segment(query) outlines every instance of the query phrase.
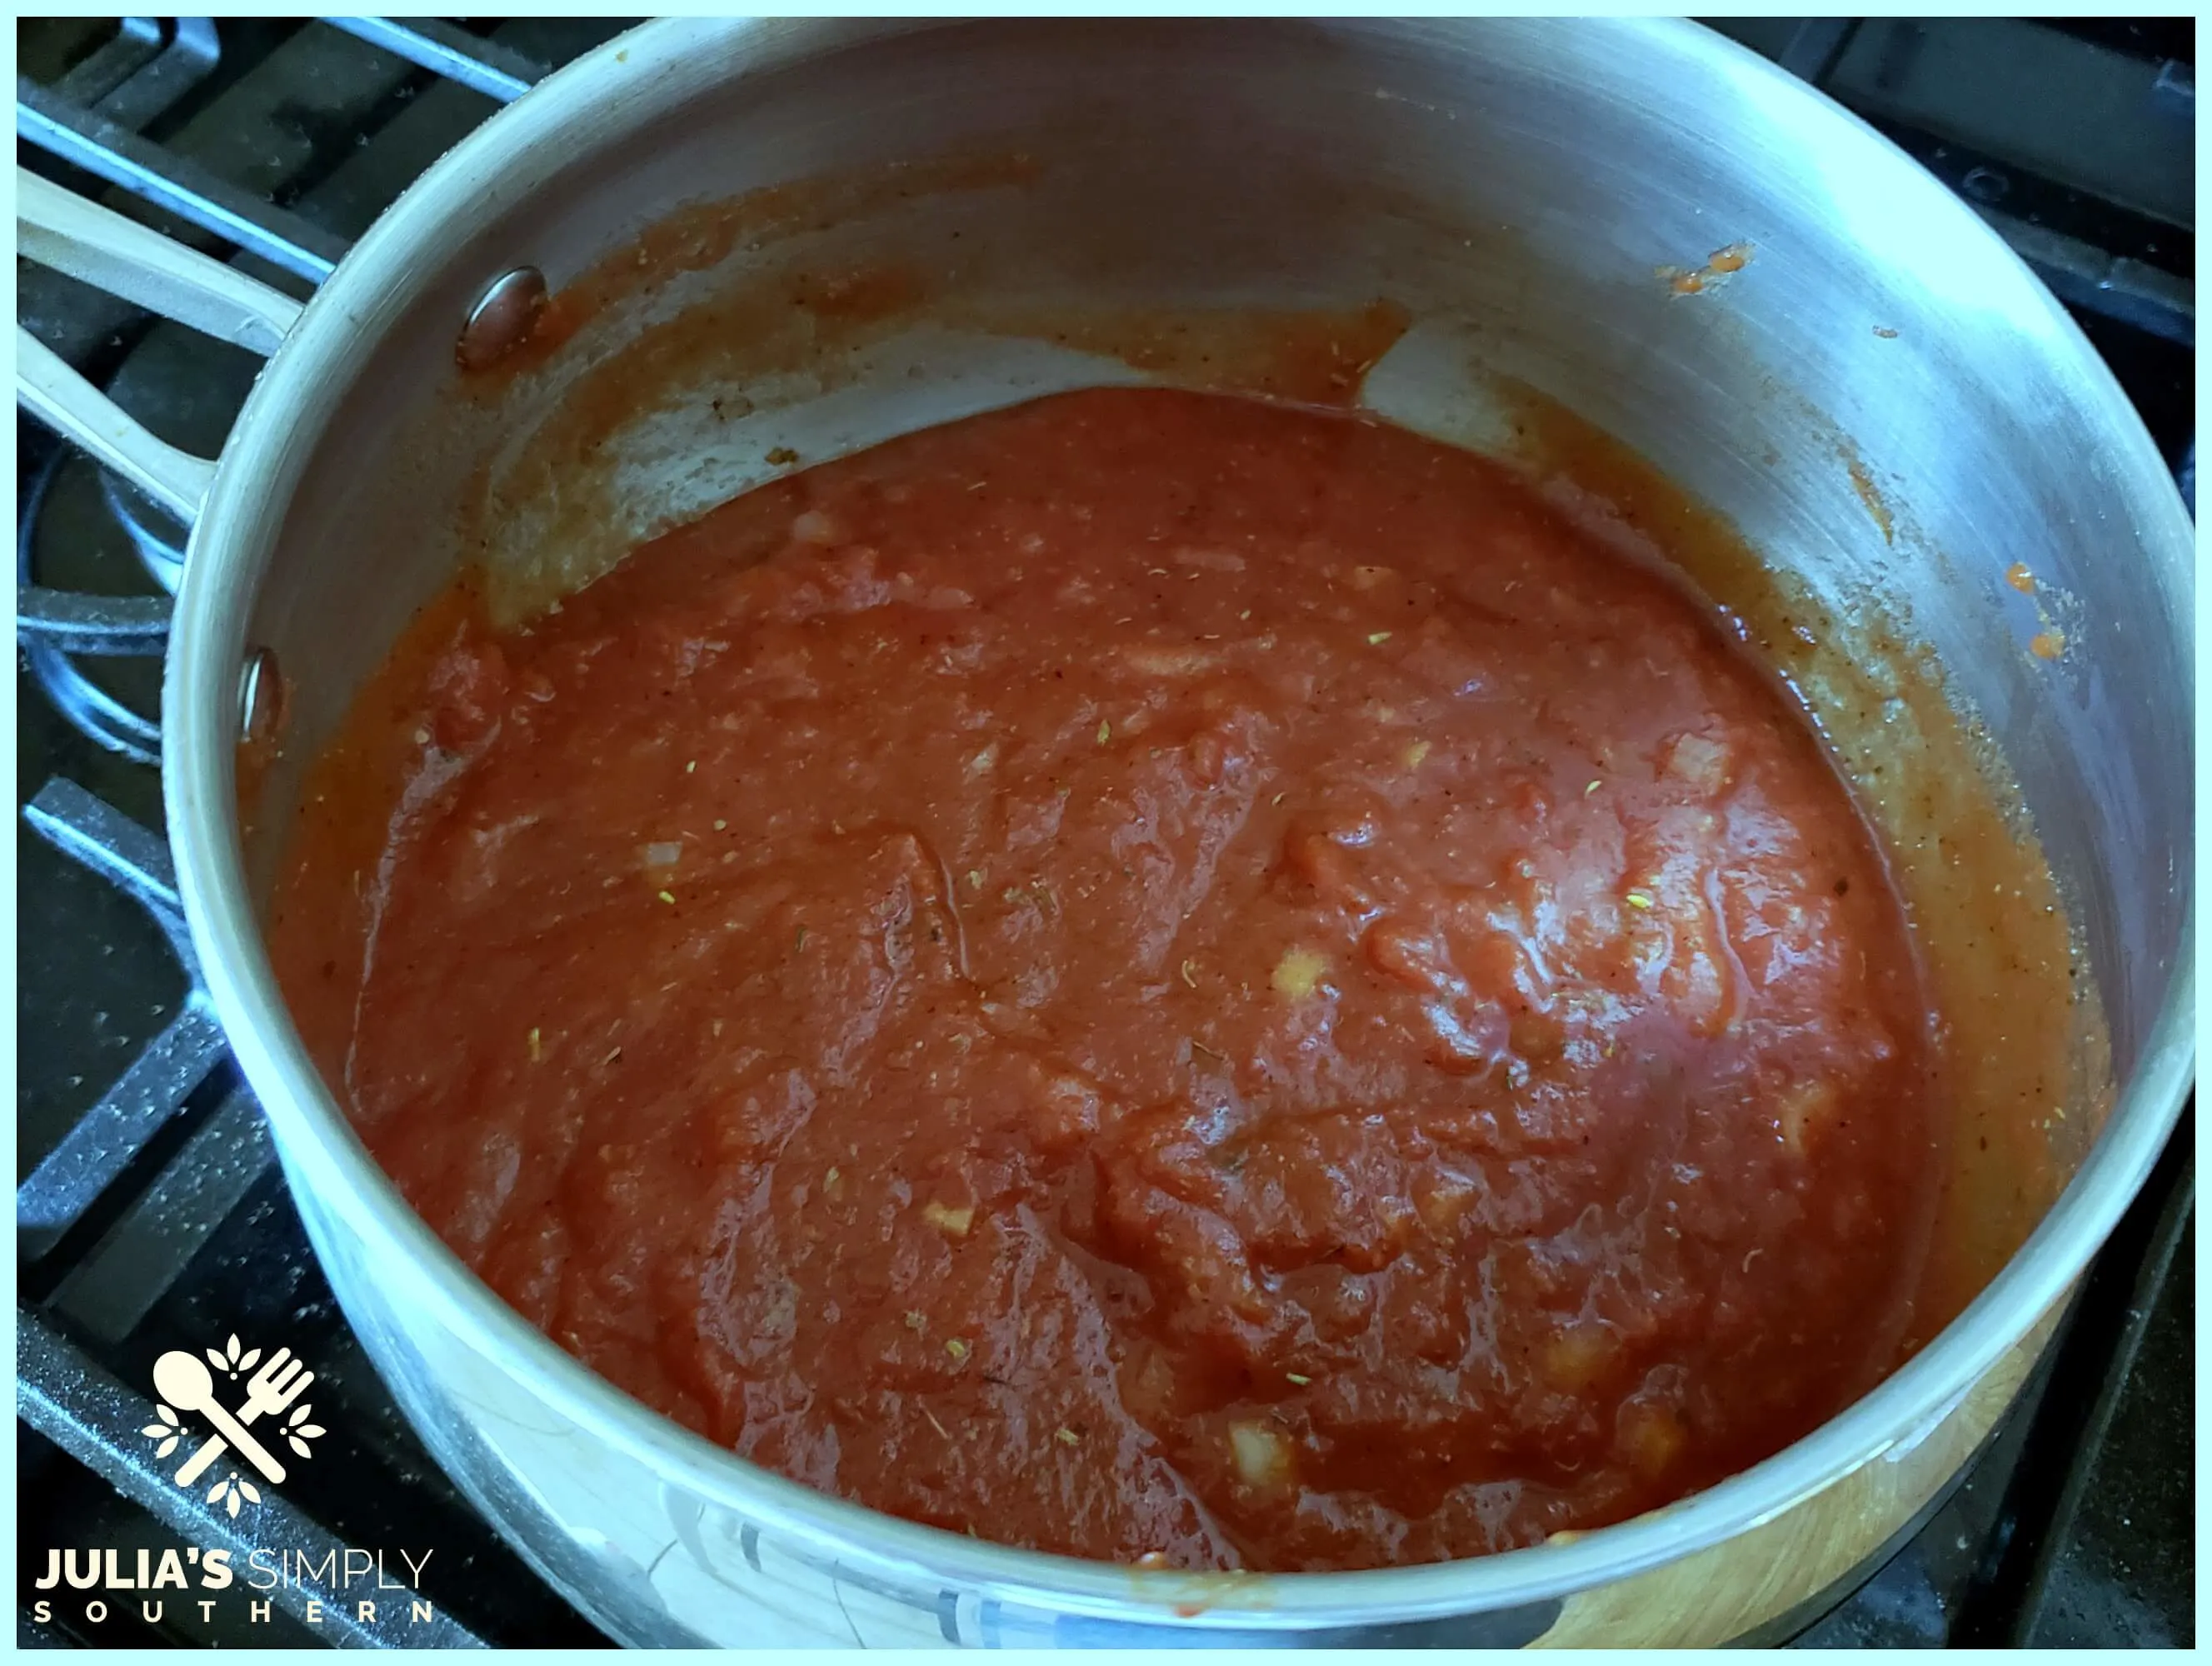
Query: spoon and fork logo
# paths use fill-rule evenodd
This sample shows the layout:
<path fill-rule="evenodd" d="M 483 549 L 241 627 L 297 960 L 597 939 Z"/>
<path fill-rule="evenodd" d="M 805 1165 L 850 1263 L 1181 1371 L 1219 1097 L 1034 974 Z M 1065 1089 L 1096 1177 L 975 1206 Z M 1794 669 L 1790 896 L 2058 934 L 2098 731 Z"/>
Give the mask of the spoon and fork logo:
<path fill-rule="evenodd" d="M 310 1420 L 313 1408 L 301 1398 L 315 1377 L 289 1349 L 280 1347 L 263 1363 L 259 1348 L 243 1350 L 234 1334 L 224 1350 L 206 1349 L 206 1364 L 189 1352 L 172 1349 L 156 1359 L 153 1373 L 160 1420 L 141 1432 L 158 1443 L 155 1458 L 166 1461 L 182 1440 L 186 1417 L 198 1415 L 213 1431 L 178 1470 L 175 1478 L 179 1487 L 192 1487 L 228 1450 L 274 1487 L 287 1476 L 283 1462 L 247 1427 L 265 1417 L 280 1419 L 269 1444 L 279 1438 L 301 1458 L 313 1457 L 311 1441 L 326 1432 Z M 207 1495 L 210 1504 L 222 1504 L 234 1518 L 243 1502 L 260 1502 L 258 1489 L 232 1468 Z M 234 1410 L 223 1403 L 215 1373 L 233 1383 L 248 1371 L 245 1401 Z"/>

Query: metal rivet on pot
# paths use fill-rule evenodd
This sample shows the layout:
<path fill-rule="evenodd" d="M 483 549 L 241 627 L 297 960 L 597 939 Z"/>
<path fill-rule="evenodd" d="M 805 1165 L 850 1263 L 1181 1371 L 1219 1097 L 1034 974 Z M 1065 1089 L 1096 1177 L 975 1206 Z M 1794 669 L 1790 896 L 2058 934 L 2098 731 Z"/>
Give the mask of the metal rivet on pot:
<path fill-rule="evenodd" d="M 1993 205 L 2002 201 L 2008 193 L 2010 182 L 2007 175 L 1996 169 L 1978 164 L 1968 171 L 1960 181 L 1960 188 L 1966 195 L 1982 204 Z"/>
<path fill-rule="evenodd" d="M 248 745 L 264 745 L 274 741 L 282 722 L 283 702 L 283 683 L 273 652 L 264 647 L 250 650 L 242 668 L 239 689 L 240 734 L 242 741 Z"/>
<path fill-rule="evenodd" d="M 456 343 L 456 361 L 465 372 L 488 370 L 524 344 L 530 337 L 549 295 L 543 272 L 526 265 L 505 273 L 489 286 L 470 313 Z"/>

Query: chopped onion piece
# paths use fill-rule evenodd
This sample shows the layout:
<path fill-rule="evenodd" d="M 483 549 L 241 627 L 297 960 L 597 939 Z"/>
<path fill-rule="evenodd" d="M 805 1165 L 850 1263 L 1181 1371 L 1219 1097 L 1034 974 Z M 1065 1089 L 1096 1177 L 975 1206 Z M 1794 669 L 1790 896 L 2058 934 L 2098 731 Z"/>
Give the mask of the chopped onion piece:
<path fill-rule="evenodd" d="M 972 1224 L 975 1211 L 971 1205 L 955 1208 L 933 1201 L 925 1205 L 922 1213 L 924 1219 L 930 1225 L 956 1237 L 966 1236 Z"/>
<path fill-rule="evenodd" d="M 1290 1444 L 1281 1433 L 1262 1422 L 1238 1422 L 1229 1427 L 1232 1456 L 1237 1473 L 1247 1484 L 1255 1487 L 1276 1487 L 1288 1481 L 1291 1458 Z"/>
<path fill-rule="evenodd" d="M 1318 953 L 1304 948 L 1292 948 L 1284 954 L 1271 976 L 1271 985 L 1278 993 L 1292 999 L 1302 999 L 1312 994 L 1328 968 L 1327 959 Z"/>

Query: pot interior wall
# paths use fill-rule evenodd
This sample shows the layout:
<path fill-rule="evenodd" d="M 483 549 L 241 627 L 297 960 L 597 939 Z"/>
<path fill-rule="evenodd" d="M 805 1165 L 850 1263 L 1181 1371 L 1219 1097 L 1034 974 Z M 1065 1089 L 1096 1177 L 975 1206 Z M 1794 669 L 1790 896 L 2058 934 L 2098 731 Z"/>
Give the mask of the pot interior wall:
<path fill-rule="evenodd" d="M 290 687 L 290 732 L 250 818 L 249 869 L 265 895 L 305 762 L 413 610 L 465 561 L 488 561 L 504 602 L 523 612 L 607 567 L 633 544 L 778 471 L 781 447 L 811 463 L 914 428 L 1062 387 L 1149 374 L 1205 380 L 1190 344 L 1226 342 L 1255 310 L 1359 317 L 1385 300 L 1413 324 L 1369 378 L 1367 403 L 1407 425 L 1485 450 L 1527 453 L 1529 392 L 1619 439 L 1786 575 L 1814 626 L 1788 666 L 1851 762 L 1904 758 L 1898 776 L 1860 780 L 1894 840 L 1952 755 L 1924 748 L 1896 637 L 1926 644 L 2013 783 L 2056 877 L 2102 1003 L 2086 1002 L 2079 1080 L 2051 1084 L 2060 1120 L 2009 1111 L 2063 1178 L 2087 1149 L 2101 1079 L 2127 1079 L 2184 945 L 2190 829 L 2186 568 L 2167 520 L 2136 521 L 2148 444 L 2055 306 L 1941 188 L 1751 60 L 1692 52 L 1676 25 L 1470 23 L 748 25 L 708 32 L 683 94 L 612 82 L 603 115 L 491 187 L 449 243 L 410 269 L 400 305 L 307 454 L 261 585 L 250 640 L 273 648 Z M 514 264 L 537 264 L 561 290 L 676 212 L 805 180 L 814 184 L 688 217 L 556 352 L 515 375 L 463 385 L 452 358 L 458 324 L 483 286 Z M 1966 1286 L 1985 1280 L 2019 1241 L 2014 1176 L 1964 1141 L 1939 1234 Z"/>

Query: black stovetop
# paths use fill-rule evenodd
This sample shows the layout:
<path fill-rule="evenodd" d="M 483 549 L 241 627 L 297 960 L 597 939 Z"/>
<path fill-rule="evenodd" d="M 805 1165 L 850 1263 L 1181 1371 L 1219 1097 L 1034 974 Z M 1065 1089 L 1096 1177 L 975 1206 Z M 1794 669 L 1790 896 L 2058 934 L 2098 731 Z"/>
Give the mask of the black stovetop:
<path fill-rule="evenodd" d="M 19 417 L 19 800 L 33 830 L 19 856 L 19 1639 L 27 1644 L 603 1643 L 504 1547 L 427 1459 L 349 1331 L 308 1250 L 253 1107 L 178 960 L 154 756 L 161 557 L 175 531 L 29 422 Z M 2094 1271 L 2030 1388 L 1954 1491 L 1855 1580 L 1759 1639 L 1825 1646 L 2193 1644 L 2192 1114 Z M 1735 21 L 1717 26 L 1820 84 L 1887 131 L 1990 218 L 2074 311 L 2193 493 L 2193 24 L 2189 21 Z M 173 205 L 243 215 L 255 250 L 240 263 L 302 294 L 421 167 L 520 87 L 617 29 L 594 20 L 415 22 L 373 43 L 377 24 L 106 19 L 21 22 L 18 128 L 27 162 L 80 190 L 154 177 Z M 124 1565 L 179 1543 L 319 1547 L 405 1542 L 439 1547 L 422 1579 L 438 1629 L 306 1612 L 315 1581 L 272 1592 L 267 1618 L 171 1601 L 154 1624 L 125 1592 L 97 1625 L 65 1602 L 43 1624 L 28 1605 L 48 1547 L 112 1547 Z M 236 1518 L 152 1468 L 149 1369 L 166 1347 L 219 1346 L 231 1335 L 280 1336 L 318 1369 L 314 1420 L 338 1461 L 301 1468 L 285 1493 Z M 21 320 L 168 440 L 211 454 L 244 396 L 252 361 L 40 271 L 20 267 Z M 185 229 L 225 258 L 238 245 Z M 60 642 L 108 650 L 64 660 Z"/>

